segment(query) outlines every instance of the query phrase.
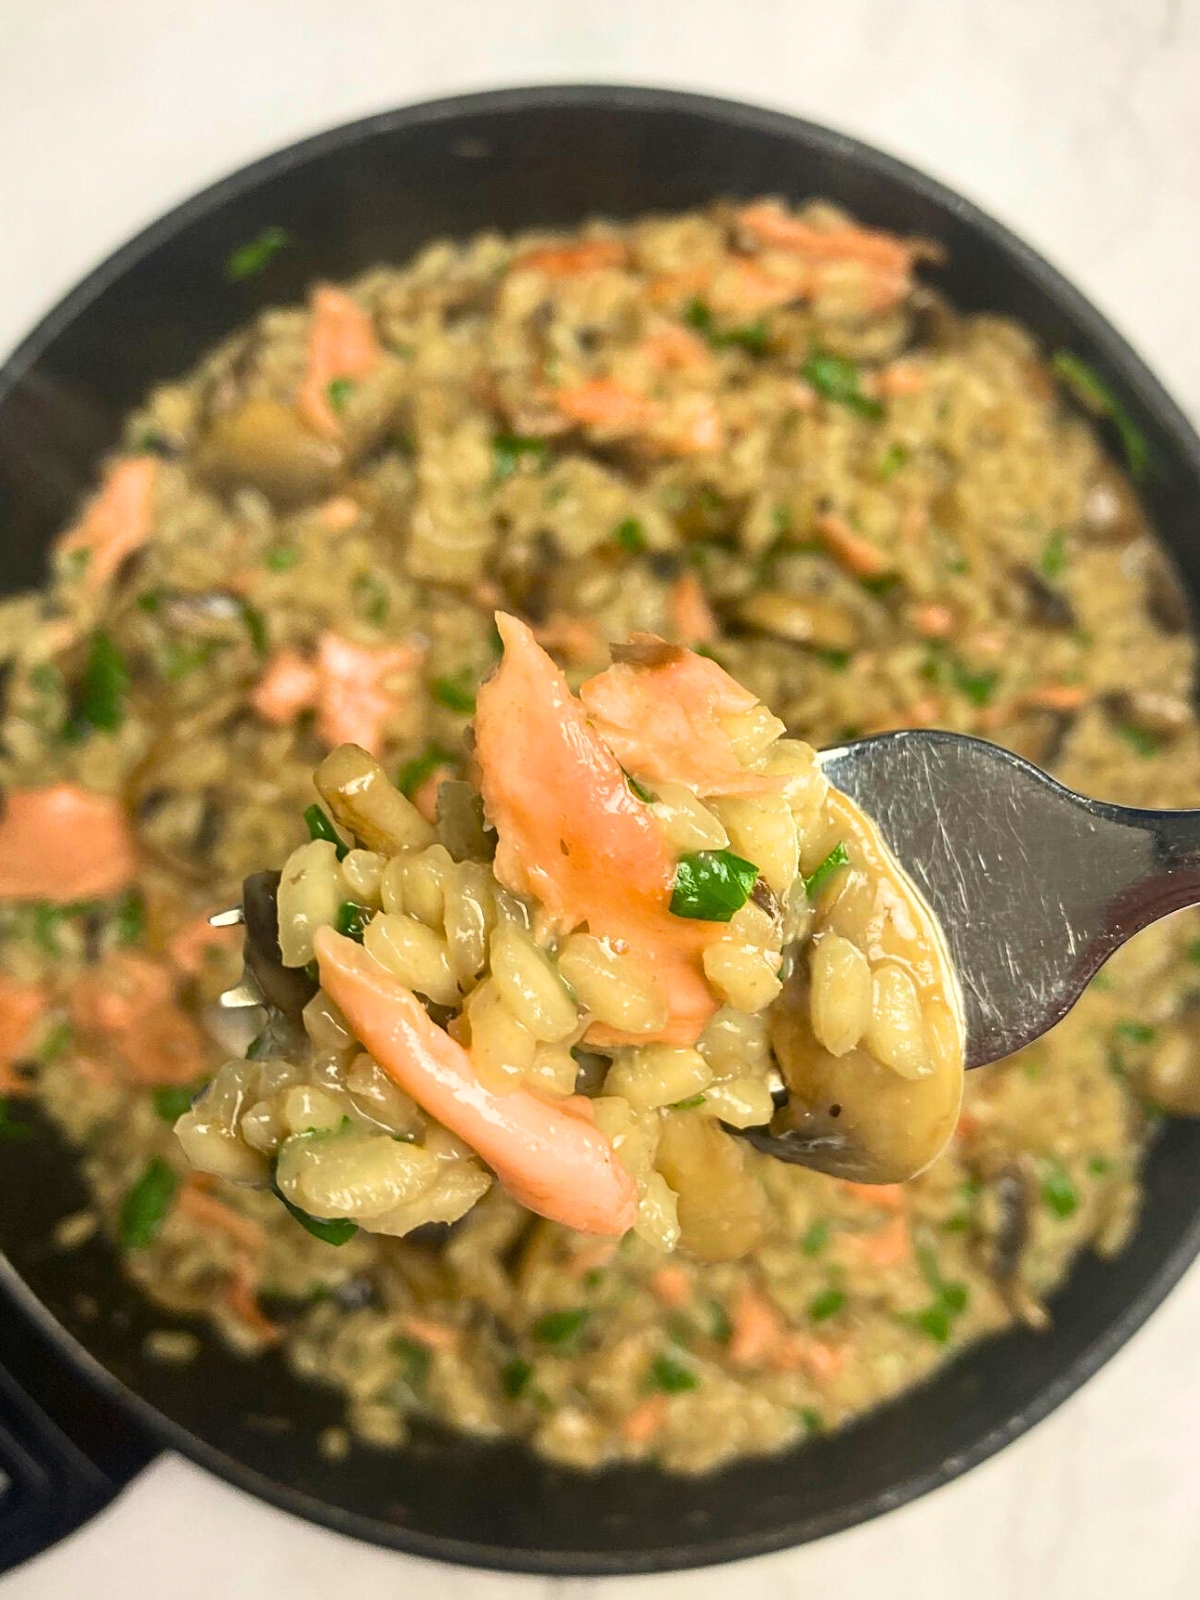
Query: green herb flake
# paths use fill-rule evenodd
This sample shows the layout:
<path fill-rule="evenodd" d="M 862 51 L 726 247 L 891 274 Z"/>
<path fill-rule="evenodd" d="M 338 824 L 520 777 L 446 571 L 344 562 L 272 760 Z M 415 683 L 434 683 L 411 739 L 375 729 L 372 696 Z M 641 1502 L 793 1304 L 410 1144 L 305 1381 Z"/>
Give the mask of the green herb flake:
<path fill-rule="evenodd" d="M 1111 1172 L 1111 1162 L 1103 1156 L 1094 1155 L 1088 1159 L 1087 1166 L 1088 1173 L 1095 1177 L 1105 1177 Z"/>
<path fill-rule="evenodd" d="M 228 646 L 229 640 L 209 638 L 187 643 L 177 640 L 170 640 L 165 644 L 159 662 L 159 668 L 164 678 L 169 682 L 178 682 L 210 663 L 219 652 Z"/>
<path fill-rule="evenodd" d="M 504 1393 L 510 1400 L 517 1400 L 525 1393 L 533 1374 L 533 1366 L 527 1361 L 518 1357 L 506 1362 L 500 1371 L 500 1382 Z"/>
<path fill-rule="evenodd" d="M 415 1396 L 420 1397 L 425 1391 L 432 1362 L 432 1355 L 428 1346 L 421 1341 L 408 1337 L 397 1337 L 390 1341 L 390 1350 L 400 1359 L 401 1379 Z"/>
<path fill-rule="evenodd" d="M 545 470 L 549 463 L 549 448 L 547 440 L 541 437 L 505 433 L 494 436 L 492 441 L 493 463 L 493 483 L 499 485 L 515 474 L 525 461 L 537 470 Z"/>
<path fill-rule="evenodd" d="M 6 1098 L 0 1096 L 0 1143 L 14 1143 L 23 1142 L 33 1137 L 33 1129 L 23 1122 L 14 1118 L 10 1104 Z"/>
<path fill-rule="evenodd" d="M 315 802 L 304 809 L 302 816 L 312 840 L 324 840 L 334 844 L 338 861 L 344 860 L 349 848 L 341 839 L 328 816 L 320 805 Z"/>
<path fill-rule="evenodd" d="M 828 1320 L 839 1313 L 845 1306 L 847 1297 L 843 1290 L 831 1287 L 817 1295 L 810 1303 L 808 1309 L 810 1319 L 817 1322 Z"/>
<path fill-rule="evenodd" d="M 39 1042 L 36 1053 L 39 1061 L 44 1065 L 49 1064 L 61 1058 L 70 1046 L 73 1038 L 73 1031 L 70 1023 L 65 1020 L 59 1020 L 49 1027 Z"/>
<path fill-rule="evenodd" d="M 725 329 L 718 326 L 711 308 L 701 298 L 693 298 L 684 309 L 683 320 L 704 338 L 712 349 L 740 348 L 752 356 L 764 356 L 770 349 L 771 339 L 769 326 L 764 318 L 760 317 L 747 324 Z"/>
<path fill-rule="evenodd" d="M 678 1394 L 694 1390 L 698 1387 L 699 1379 L 691 1367 L 668 1354 L 659 1354 L 652 1359 L 647 1378 L 648 1387 L 666 1394 Z"/>
<path fill-rule="evenodd" d="M 1135 724 L 1126 723 L 1117 725 L 1116 732 L 1141 759 L 1150 759 L 1159 753 L 1162 743 L 1160 737 Z"/>
<path fill-rule="evenodd" d="M 815 656 L 833 671 L 840 674 L 847 670 L 853 658 L 853 652 L 846 649 L 823 648 L 815 651 Z"/>
<path fill-rule="evenodd" d="M 280 1191 L 272 1175 L 271 1187 L 285 1209 L 309 1234 L 321 1241 L 335 1247 L 340 1247 L 350 1240 L 358 1231 L 358 1225 L 351 1220 L 342 1218 L 326 1219 L 315 1217 L 293 1203 Z"/>
<path fill-rule="evenodd" d="M 427 779 L 440 768 L 447 767 L 457 770 L 460 765 L 460 758 L 447 748 L 436 741 L 430 741 L 420 753 L 402 765 L 397 778 L 397 787 L 409 800 Z"/>
<path fill-rule="evenodd" d="M 733 1325 L 728 1313 L 720 1301 L 713 1299 L 708 1301 L 706 1308 L 709 1335 L 716 1343 L 724 1345 L 729 1343 L 733 1335 Z"/>
<path fill-rule="evenodd" d="M 1188 944 L 1186 951 L 1187 959 L 1194 964 L 1200 965 L 1200 939 L 1195 939 Z"/>
<path fill-rule="evenodd" d="M 887 447 L 877 464 L 876 473 L 881 482 L 889 482 L 910 458 L 910 450 L 901 443 L 895 442 Z"/>
<path fill-rule="evenodd" d="M 173 1124 L 190 1109 L 195 1095 L 203 1085 L 160 1085 L 151 1090 L 151 1099 L 156 1115 L 163 1121 L 169 1124 Z"/>
<path fill-rule="evenodd" d="M 146 911 L 144 898 L 138 890 L 130 890 L 118 900 L 113 919 L 113 929 L 118 942 L 123 945 L 136 944 L 143 939 L 146 928 Z"/>
<path fill-rule="evenodd" d="M 683 855 L 678 862 L 669 910 L 676 916 L 723 922 L 728 922 L 736 911 L 747 902 L 759 875 L 758 866 L 726 850 L 706 850 Z"/>
<path fill-rule="evenodd" d="M 335 928 L 338 933 L 362 944 L 365 929 L 372 915 L 370 909 L 350 901 L 346 901 L 339 906 L 335 921 Z"/>
<path fill-rule="evenodd" d="M 626 771 L 625 775 L 627 783 L 632 793 L 642 802 L 648 804 L 654 803 L 657 797 L 630 774 Z"/>
<path fill-rule="evenodd" d="M 1077 1209 L 1079 1202 L 1078 1189 L 1062 1161 L 1053 1160 L 1048 1163 L 1044 1172 L 1041 1188 L 1041 1195 L 1044 1205 L 1058 1218 L 1064 1220 L 1072 1216 Z"/>
<path fill-rule="evenodd" d="M 178 1174 L 169 1163 L 157 1157 L 150 1160 L 142 1174 L 125 1195 L 119 1215 L 119 1236 L 124 1249 L 146 1248 L 154 1242 L 173 1205 L 179 1183 Z"/>
<path fill-rule="evenodd" d="M 880 421 L 886 412 L 882 403 L 864 394 L 861 387 L 861 375 L 856 363 L 828 352 L 818 351 L 812 354 L 801 369 L 802 376 L 817 393 L 827 400 L 844 405 L 859 415 L 871 421 Z"/>
<path fill-rule="evenodd" d="M 668 1109 L 676 1111 L 684 1111 L 698 1108 L 706 1103 L 706 1095 L 701 1092 L 692 1096 L 670 1104 Z"/>
<path fill-rule="evenodd" d="M 827 1247 L 831 1234 L 831 1224 L 827 1218 L 820 1218 L 813 1222 L 800 1239 L 800 1248 L 803 1254 L 809 1257 L 816 1257 Z"/>
<path fill-rule="evenodd" d="M 952 1316 L 945 1306 L 939 1303 L 934 1304 L 915 1314 L 912 1320 L 915 1326 L 940 1345 L 947 1343 L 950 1337 L 952 1321 Z"/>
<path fill-rule="evenodd" d="M 1051 364 L 1056 376 L 1083 407 L 1094 415 L 1111 421 L 1118 434 L 1131 476 L 1137 481 L 1143 478 L 1149 463 L 1149 449 L 1144 434 L 1133 422 L 1127 410 L 1087 363 L 1069 351 L 1058 351 L 1053 355 Z"/>
<path fill-rule="evenodd" d="M 430 685 L 430 691 L 435 702 L 451 712 L 464 715 L 472 715 L 476 707 L 475 675 L 468 668 L 453 676 L 443 676 L 435 678 Z"/>
<path fill-rule="evenodd" d="M 585 1307 L 547 1312 L 534 1323 L 532 1331 L 535 1338 L 541 1343 L 552 1346 L 566 1345 L 580 1333 L 588 1319 L 589 1313 Z"/>
<path fill-rule="evenodd" d="M 848 864 L 849 856 L 845 843 L 840 840 L 804 881 L 806 897 L 811 903 L 840 868 Z"/>
<path fill-rule="evenodd" d="M 32 936 L 35 943 L 46 955 L 55 958 L 62 954 L 59 935 L 65 913 L 64 909 L 46 901 L 34 904 L 32 915 Z"/>
<path fill-rule="evenodd" d="M 391 599 L 388 589 L 373 573 L 360 572 L 353 579 L 351 589 L 352 601 L 358 613 L 373 626 L 382 627 L 388 619 L 391 606 Z"/>
<path fill-rule="evenodd" d="M 1151 1025 L 1137 1021 L 1123 1021 L 1116 1025 L 1114 1031 L 1119 1037 L 1130 1042 L 1143 1045 L 1152 1043 L 1156 1036 L 1156 1028 Z"/>
<path fill-rule="evenodd" d="M 227 258 L 225 268 L 226 278 L 232 282 L 240 282 L 259 275 L 277 254 L 293 242 L 290 234 L 283 228 L 276 226 L 268 226 L 257 237 L 234 250 Z"/>
<path fill-rule="evenodd" d="M 243 598 L 240 602 L 241 616 L 252 646 L 257 655 L 265 658 L 269 652 L 269 640 L 267 623 L 263 613 Z"/>
<path fill-rule="evenodd" d="M 124 655 L 104 629 L 93 633 L 79 688 L 79 698 L 71 719 L 71 732 L 83 737 L 90 730 L 115 733 L 125 720 L 125 698 L 130 685 L 130 676 Z"/>
<path fill-rule="evenodd" d="M 975 671 L 956 661 L 953 667 L 953 678 L 955 686 L 972 705 L 982 708 L 992 703 L 999 680 L 999 675 L 997 671 L 990 669 Z"/>
<path fill-rule="evenodd" d="M 1042 575 L 1051 580 L 1061 577 L 1067 565 L 1066 531 L 1060 528 L 1053 531 L 1042 551 L 1039 564 Z"/>
<path fill-rule="evenodd" d="M 805 1406 L 797 1409 L 797 1416 L 809 1434 L 813 1435 L 821 1433 L 825 1427 L 820 1413 L 815 1407 Z"/>
<path fill-rule="evenodd" d="M 336 412 L 341 413 L 357 387 L 355 380 L 341 375 L 330 380 L 326 387 L 326 394 L 331 408 Z"/>
<path fill-rule="evenodd" d="M 643 525 L 638 519 L 630 517 L 620 522 L 614 530 L 613 537 L 621 549 L 632 555 L 640 555 L 647 549 L 647 542 Z"/>
<path fill-rule="evenodd" d="M 289 570 L 300 561 L 300 553 L 294 546 L 283 543 L 275 543 L 269 547 L 265 553 L 263 563 L 266 568 L 272 572 L 281 573 Z"/>

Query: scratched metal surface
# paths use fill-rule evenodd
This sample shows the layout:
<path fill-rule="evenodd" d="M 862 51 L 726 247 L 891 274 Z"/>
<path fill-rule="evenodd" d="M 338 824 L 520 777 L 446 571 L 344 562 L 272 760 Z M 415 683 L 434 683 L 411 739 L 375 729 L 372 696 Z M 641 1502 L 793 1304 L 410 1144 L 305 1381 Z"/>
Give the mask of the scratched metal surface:
<path fill-rule="evenodd" d="M 963 991 L 968 1066 L 977 1066 L 1011 1053 L 1040 1035 L 1062 1017 L 1113 950 L 1149 922 L 1200 899 L 1200 812 L 1147 812 L 1085 800 L 1018 756 L 983 741 L 931 730 L 891 733 L 824 752 L 821 762 L 830 780 L 869 815 L 941 924 Z"/>

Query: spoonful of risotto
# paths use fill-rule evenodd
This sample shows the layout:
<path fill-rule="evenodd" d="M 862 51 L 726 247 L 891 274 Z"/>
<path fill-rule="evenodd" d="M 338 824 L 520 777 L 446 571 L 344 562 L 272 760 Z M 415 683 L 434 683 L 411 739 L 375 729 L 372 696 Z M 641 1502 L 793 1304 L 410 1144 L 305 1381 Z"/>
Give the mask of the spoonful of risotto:
<path fill-rule="evenodd" d="M 1045 808 L 1071 802 L 1041 774 L 990 746 L 940 735 L 892 735 L 816 756 L 713 661 L 649 636 L 635 636 L 576 696 L 523 622 L 498 616 L 504 659 L 477 699 L 472 779 L 444 782 L 430 823 L 361 748 L 342 745 L 318 767 L 309 833 L 279 873 L 246 882 L 247 984 L 229 1001 L 267 1005 L 267 1023 L 243 1060 L 229 1063 L 177 1127 L 193 1164 L 236 1181 L 270 1185 L 301 1224 L 335 1244 L 359 1227 L 396 1234 L 462 1217 L 495 1180 L 529 1210 L 586 1233 L 641 1236 L 713 1260 L 753 1249 L 767 1216 L 764 1192 L 739 1133 L 768 1153 L 861 1181 L 894 1182 L 926 1167 L 953 1133 L 965 1068 L 1013 1049 L 1055 1021 L 1121 933 L 1095 954 L 1030 980 L 1012 952 L 1050 941 L 1079 902 L 1032 892 L 1037 870 L 1064 853 Z M 950 847 L 953 837 L 975 840 L 969 869 Z M 971 924 L 986 889 L 987 928 Z"/>

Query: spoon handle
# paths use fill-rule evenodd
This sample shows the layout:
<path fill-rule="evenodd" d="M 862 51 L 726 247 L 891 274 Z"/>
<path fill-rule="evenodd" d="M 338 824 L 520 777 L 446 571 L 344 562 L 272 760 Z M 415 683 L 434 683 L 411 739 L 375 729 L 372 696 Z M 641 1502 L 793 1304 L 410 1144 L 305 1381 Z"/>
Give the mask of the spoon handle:
<path fill-rule="evenodd" d="M 1121 885 L 1109 903 L 1110 923 L 1107 931 L 1114 948 L 1149 924 L 1186 907 L 1200 904 L 1200 810 L 1172 811 L 1152 811 L 1091 803 L 1098 818 L 1125 831 L 1142 841 L 1142 873 Z"/>

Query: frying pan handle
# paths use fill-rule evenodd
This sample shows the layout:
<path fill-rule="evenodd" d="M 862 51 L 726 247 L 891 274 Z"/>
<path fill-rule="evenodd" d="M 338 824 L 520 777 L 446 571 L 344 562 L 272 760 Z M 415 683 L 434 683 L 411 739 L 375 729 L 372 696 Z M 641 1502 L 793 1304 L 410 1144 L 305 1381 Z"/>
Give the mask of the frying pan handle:
<path fill-rule="evenodd" d="M 0 1294 L 0 1574 L 55 1544 L 103 1508 L 155 1453 L 155 1447 L 74 1372 L 51 1346 Z M 87 1448 L 70 1436 L 52 1412 L 58 1413 Z M 30 1387 L 46 1395 L 45 1407 L 30 1395 Z M 100 1436 L 108 1441 L 105 1449 L 95 1447 Z"/>

